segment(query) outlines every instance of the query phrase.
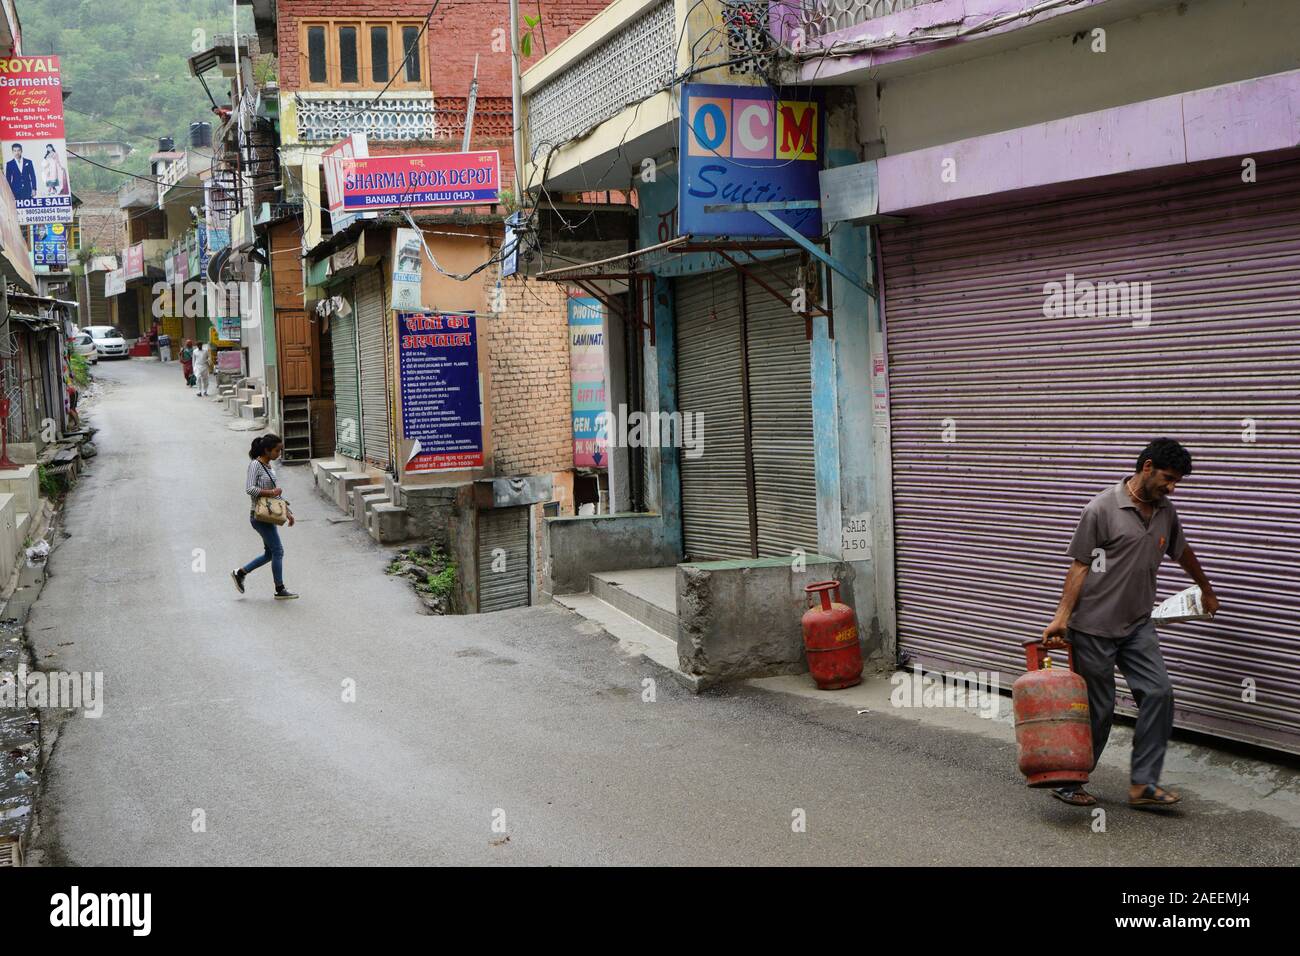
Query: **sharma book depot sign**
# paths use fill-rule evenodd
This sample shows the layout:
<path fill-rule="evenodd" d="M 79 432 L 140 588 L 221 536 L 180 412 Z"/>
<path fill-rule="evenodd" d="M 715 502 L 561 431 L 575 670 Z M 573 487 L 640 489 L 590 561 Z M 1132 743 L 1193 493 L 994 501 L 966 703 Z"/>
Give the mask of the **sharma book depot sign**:
<path fill-rule="evenodd" d="M 682 89 L 678 233 L 700 236 L 760 237 L 781 235 L 777 229 L 752 212 L 708 213 L 704 207 L 714 205 L 819 200 L 819 177 L 824 139 L 824 114 L 818 95 L 756 86 L 687 84 Z M 777 213 L 779 217 L 806 236 L 820 236 L 822 229 L 820 208 Z"/>
<path fill-rule="evenodd" d="M 500 198 L 500 164 L 498 151 L 492 150 L 458 153 L 426 153 L 362 158 L 340 159 L 343 177 L 343 209 L 347 212 L 384 209 L 498 203 Z"/>

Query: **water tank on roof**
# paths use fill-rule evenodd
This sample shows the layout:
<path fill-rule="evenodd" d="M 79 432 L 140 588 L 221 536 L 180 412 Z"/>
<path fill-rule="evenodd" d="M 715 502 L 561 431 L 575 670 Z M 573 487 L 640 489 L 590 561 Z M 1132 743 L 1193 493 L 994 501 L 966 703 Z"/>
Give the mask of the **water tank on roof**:
<path fill-rule="evenodd" d="M 174 150 L 174 139 L 171 137 L 160 137 L 158 141 L 158 147 L 160 152 L 170 152 Z"/>
<path fill-rule="evenodd" d="M 212 144 L 212 131 L 211 124 L 207 122 L 196 122 L 189 125 L 189 141 L 191 147 L 210 147 Z"/>

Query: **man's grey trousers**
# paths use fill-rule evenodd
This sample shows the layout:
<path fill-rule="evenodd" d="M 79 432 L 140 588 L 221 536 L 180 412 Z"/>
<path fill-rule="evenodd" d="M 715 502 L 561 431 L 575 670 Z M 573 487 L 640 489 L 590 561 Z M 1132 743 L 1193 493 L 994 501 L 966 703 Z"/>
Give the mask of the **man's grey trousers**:
<path fill-rule="evenodd" d="M 1173 729 L 1174 707 L 1173 691 L 1160 650 L 1154 623 L 1149 619 L 1129 635 L 1119 638 L 1097 637 L 1070 628 L 1067 638 L 1072 645 L 1075 670 L 1084 678 L 1087 688 L 1093 746 L 1094 769 L 1105 747 L 1112 727 L 1116 697 L 1115 667 L 1124 675 L 1138 707 L 1132 754 L 1131 784 L 1139 785 L 1159 783 L 1168 740 Z"/>

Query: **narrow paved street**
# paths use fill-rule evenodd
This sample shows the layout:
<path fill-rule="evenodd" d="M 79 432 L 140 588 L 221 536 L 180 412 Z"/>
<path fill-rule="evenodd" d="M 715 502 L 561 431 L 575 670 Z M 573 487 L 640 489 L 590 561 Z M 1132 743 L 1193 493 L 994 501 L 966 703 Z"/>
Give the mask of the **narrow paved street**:
<path fill-rule="evenodd" d="M 252 577 L 246 597 L 235 594 L 227 572 L 260 551 L 242 490 L 250 433 L 230 431 L 219 407 L 183 387 L 178 367 L 132 361 L 98 366 L 105 393 L 92 412 L 100 454 L 70 498 L 47 584 L 29 629 L 44 667 L 105 672 L 104 718 L 63 721 L 46 780 L 37 846 L 48 862 L 76 864 L 390 863 L 669 864 L 999 864 L 1282 864 L 1296 859 L 1300 834 L 1274 818 L 1190 797 L 1185 812 L 1167 819 L 1122 807 L 1123 774 L 1104 767 L 1098 784 L 1109 811 L 1107 833 L 1092 833 L 1088 816 L 1026 789 L 1015 772 L 1013 743 L 742 687 L 695 698 L 564 610 L 548 606 L 474 617 L 426 617 L 406 584 L 383 574 L 388 555 L 312 493 L 308 469 L 285 469 L 285 484 L 300 521 L 285 533 L 287 581 L 303 600 L 275 603 L 267 569 Z M 657 701 L 642 702 L 645 677 L 656 677 Z M 808 832 L 792 832 L 792 813 L 805 811 Z M 355 681 L 356 703 L 343 702 L 346 681 Z M 506 835 L 491 827 L 502 810 Z M 207 832 L 193 832 L 201 809 Z"/>

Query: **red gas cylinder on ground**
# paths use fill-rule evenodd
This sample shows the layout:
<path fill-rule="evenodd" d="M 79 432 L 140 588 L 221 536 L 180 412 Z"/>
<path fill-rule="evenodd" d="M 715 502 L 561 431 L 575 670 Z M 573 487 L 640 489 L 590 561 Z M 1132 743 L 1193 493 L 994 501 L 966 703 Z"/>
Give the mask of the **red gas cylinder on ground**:
<path fill-rule="evenodd" d="M 1030 787 L 1043 788 L 1086 783 L 1093 765 L 1093 751 L 1086 685 L 1082 677 L 1073 671 L 1072 650 L 1067 642 L 1057 638 L 1050 641 L 1025 641 L 1027 672 L 1013 683 L 1012 694 L 1020 770 Z M 1048 651 L 1063 648 L 1067 655 L 1068 668 L 1053 668 Z"/>
<path fill-rule="evenodd" d="M 802 627 L 808 667 L 819 689 L 840 689 L 860 684 L 863 666 L 854 611 L 849 606 L 838 601 L 840 582 L 832 580 L 805 586 L 805 594 L 820 596 L 820 604 L 810 608 L 802 617 Z"/>

